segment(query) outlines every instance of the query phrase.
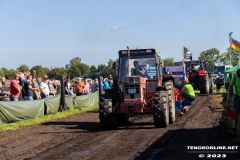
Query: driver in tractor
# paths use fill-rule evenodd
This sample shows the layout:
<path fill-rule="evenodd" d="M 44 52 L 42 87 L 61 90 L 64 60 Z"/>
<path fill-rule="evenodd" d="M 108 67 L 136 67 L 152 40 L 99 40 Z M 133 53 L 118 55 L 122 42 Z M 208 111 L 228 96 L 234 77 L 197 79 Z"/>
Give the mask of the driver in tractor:
<path fill-rule="evenodd" d="M 138 61 L 134 61 L 133 64 L 134 64 L 134 68 L 132 68 L 132 75 L 146 76 L 144 75 L 146 75 L 146 71 L 140 66 Z"/>

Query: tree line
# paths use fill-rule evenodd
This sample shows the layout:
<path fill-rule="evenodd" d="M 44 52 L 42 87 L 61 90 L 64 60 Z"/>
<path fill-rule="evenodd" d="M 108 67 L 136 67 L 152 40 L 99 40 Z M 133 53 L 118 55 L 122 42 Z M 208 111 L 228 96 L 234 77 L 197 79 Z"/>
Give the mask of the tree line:
<path fill-rule="evenodd" d="M 234 50 L 227 48 L 226 52 L 222 53 L 217 49 L 216 48 L 212 48 L 205 51 L 203 51 L 199 54 L 198 59 L 206 62 L 206 67 L 208 71 L 212 72 L 215 65 L 230 65 L 234 66 L 238 65 L 239 61 L 239 53 Z M 174 59 L 173 57 L 169 57 L 164 59 L 164 65 L 167 66 L 173 66 L 174 64 Z"/>
<path fill-rule="evenodd" d="M 93 79 L 99 76 L 108 77 L 110 74 L 115 75 L 116 71 L 112 68 L 112 66 L 114 62 L 118 62 L 118 60 L 115 60 L 109 59 L 107 65 L 103 64 L 99 64 L 98 66 L 92 65 L 90 66 L 82 62 L 81 58 L 80 57 L 76 57 L 72 59 L 71 59 L 69 63 L 64 66 L 66 67 L 52 67 L 48 68 L 41 65 L 36 65 L 31 68 L 27 65 L 26 64 L 22 65 L 16 69 L 11 69 L 1 68 L 0 71 L 0 77 L 5 77 L 8 79 L 12 79 L 14 73 L 21 71 L 26 72 L 34 70 L 37 72 L 37 76 L 49 75 L 48 76 L 49 78 L 58 79 L 60 79 L 62 75 L 64 78 L 68 78 L 68 77 L 72 78 L 81 76 L 85 78 L 93 78 Z M 200 53 L 198 59 L 203 60 L 207 63 L 207 69 L 208 71 L 212 71 L 215 64 L 231 65 L 234 66 L 238 64 L 239 60 L 239 53 L 229 48 L 225 52 L 221 54 L 219 50 L 215 48 L 212 48 L 207 50 Z M 173 66 L 174 64 L 174 59 L 173 57 L 169 57 L 164 59 L 164 66 Z"/>
<path fill-rule="evenodd" d="M 64 66 L 66 67 L 52 67 L 48 68 L 41 65 L 36 65 L 31 68 L 27 65 L 26 64 L 22 65 L 16 69 L 12 69 L 2 68 L 0 70 L 0 77 L 6 77 L 6 79 L 12 79 L 14 74 L 20 71 L 25 72 L 31 72 L 35 69 L 37 76 L 49 75 L 47 76 L 50 78 L 57 79 L 61 79 L 61 76 L 64 76 L 64 78 L 71 78 L 82 76 L 80 77 L 87 78 L 97 78 L 99 75 L 105 77 L 109 76 L 109 75 L 114 73 L 114 71 L 112 68 L 112 66 L 115 61 L 111 59 L 110 58 L 107 65 L 103 64 L 99 64 L 97 67 L 93 65 L 92 66 L 86 65 L 88 64 L 83 63 L 80 57 L 76 57 L 72 59 L 71 59 L 69 63 Z"/>

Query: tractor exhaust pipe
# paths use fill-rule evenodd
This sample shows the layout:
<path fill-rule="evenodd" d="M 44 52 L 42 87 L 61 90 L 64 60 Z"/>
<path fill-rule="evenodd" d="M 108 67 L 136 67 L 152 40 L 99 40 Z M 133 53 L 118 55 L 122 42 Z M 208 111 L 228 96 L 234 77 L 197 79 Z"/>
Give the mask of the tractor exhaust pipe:
<path fill-rule="evenodd" d="M 129 47 L 127 47 L 128 51 L 128 76 L 131 76 L 131 72 L 130 63 L 130 52 Z"/>

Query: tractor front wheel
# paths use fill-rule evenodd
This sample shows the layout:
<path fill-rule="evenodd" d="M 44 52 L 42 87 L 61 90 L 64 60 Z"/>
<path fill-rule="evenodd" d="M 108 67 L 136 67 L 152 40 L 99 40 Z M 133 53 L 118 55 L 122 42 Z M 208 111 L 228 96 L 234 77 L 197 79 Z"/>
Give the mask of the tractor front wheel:
<path fill-rule="evenodd" d="M 170 81 L 168 82 L 166 82 L 165 85 L 167 92 L 168 98 L 169 114 L 169 123 L 171 123 L 175 122 L 176 118 L 175 104 L 174 91 L 174 87 L 172 82 Z"/>
<path fill-rule="evenodd" d="M 163 128 L 168 126 L 169 124 L 169 112 L 168 99 L 168 95 L 166 91 L 161 91 L 157 93 L 155 93 L 155 97 L 153 99 L 153 114 L 154 124 L 156 128 Z"/>
<path fill-rule="evenodd" d="M 101 95 L 100 99 L 99 100 L 99 113 L 100 123 L 103 129 L 107 130 L 116 128 L 117 127 L 116 122 L 116 120 L 114 114 L 112 112 L 112 100 L 110 96 L 108 95 Z"/>

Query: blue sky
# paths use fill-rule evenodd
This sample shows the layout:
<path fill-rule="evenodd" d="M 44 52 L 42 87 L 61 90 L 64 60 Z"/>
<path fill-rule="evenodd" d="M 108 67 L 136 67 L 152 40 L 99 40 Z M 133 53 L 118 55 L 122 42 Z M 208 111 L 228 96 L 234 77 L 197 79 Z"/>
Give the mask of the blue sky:
<path fill-rule="evenodd" d="M 153 48 L 157 50 L 163 58 L 172 57 L 177 61 L 182 60 L 182 49 L 185 45 L 193 54 L 195 60 L 201 52 L 211 48 L 218 48 L 222 54 L 229 46 L 228 33 L 233 31 L 233 38 L 240 40 L 240 0 L 234 0 L 147 0 L 123 0 L 119 1 L 107 0 L 21 0 L 0 0 L 0 67 L 11 68 L 15 69 L 23 64 L 27 64 L 30 68 L 35 65 L 41 65 L 47 67 L 64 67 L 73 58 L 77 56 L 81 58 L 83 63 L 90 65 L 107 64 L 108 60 L 117 58 L 118 51 L 124 49 L 128 46 L 132 49 L 137 48 Z"/>

